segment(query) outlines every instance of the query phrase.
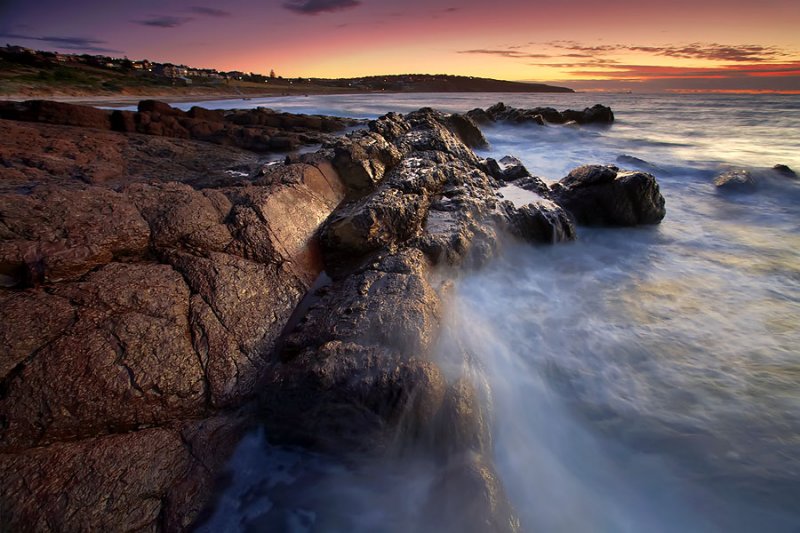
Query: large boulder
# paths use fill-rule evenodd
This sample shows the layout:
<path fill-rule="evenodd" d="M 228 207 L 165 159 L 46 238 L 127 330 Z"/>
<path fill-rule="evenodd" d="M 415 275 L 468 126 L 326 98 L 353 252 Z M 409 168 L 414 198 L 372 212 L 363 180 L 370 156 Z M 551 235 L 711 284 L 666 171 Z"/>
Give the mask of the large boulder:
<path fill-rule="evenodd" d="M 586 165 L 575 169 L 559 182 L 552 187 L 554 199 L 568 211 L 580 224 L 593 225 L 632 226 L 642 224 L 658 224 L 666 214 L 665 201 L 660 192 L 658 184 L 653 175 L 642 172 L 623 171 L 614 166 Z"/>

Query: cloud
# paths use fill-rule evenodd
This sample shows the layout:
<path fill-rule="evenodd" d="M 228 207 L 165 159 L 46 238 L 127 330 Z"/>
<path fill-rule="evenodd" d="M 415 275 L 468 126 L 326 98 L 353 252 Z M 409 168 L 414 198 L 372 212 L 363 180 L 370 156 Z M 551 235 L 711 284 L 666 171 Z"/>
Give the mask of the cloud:
<path fill-rule="evenodd" d="M 534 53 L 520 52 L 511 48 L 517 48 L 511 46 L 510 49 L 483 49 L 461 50 L 456 53 L 462 54 L 489 55 L 510 58 L 550 58 L 554 56 L 547 54 Z"/>
<path fill-rule="evenodd" d="M 282 4 L 283 7 L 298 14 L 307 15 L 315 15 L 326 12 L 333 12 L 357 7 L 363 3 L 359 0 L 288 0 Z"/>
<path fill-rule="evenodd" d="M 219 9 L 201 6 L 193 6 L 189 8 L 195 14 L 213 17 L 228 17 L 232 16 L 232 13 Z"/>
<path fill-rule="evenodd" d="M 777 47 L 748 44 L 740 45 L 725 45 L 717 43 L 692 43 L 684 45 L 644 46 L 614 44 L 608 45 L 588 46 L 572 41 L 558 41 L 550 44 L 556 48 L 570 51 L 574 53 L 593 54 L 600 54 L 616 52 L 639 52 L 661 56 L 685 59 L 700 59 L 733 62 L 752 62 L 773 61 L 788 57 L 790 53 Z"/>
<path fill-rule="evenodd" d="M 591 76 L 617 80 L 668 79 L 708 79 L 779 78 L 800 76 L 800 61 L 778 64 L 768 64 L 758 63 L 742 65 L 730 65 L 722 67 L 685 67 L 638 65 L 614 65 L 605 70 L 599 71 L 595 70 L 589 71 L 581 70 L 569 72 L 571 75 L 584 77 Z"/>
<path fill-rule="evenodd" d="M 155 17 L 143 20 L 138 20 L 132 21 L 138 24 L 147 26 L 163 28 L 173 28 L 181 26 L 192 20 L 192 17 L 162 16 L 158 17 Z"/>
<path fill-rule="evenodd" d="M 100 46 L 106 44 L 107 41 L 84 37 L 50 36 L 38 36 L 10 33 L 0 33 L 0 38 L 14 39 L 43 42 L 52 46 L 70 50 L 89 51 L 120 54 L 125 53 L 122 51 Z"/>

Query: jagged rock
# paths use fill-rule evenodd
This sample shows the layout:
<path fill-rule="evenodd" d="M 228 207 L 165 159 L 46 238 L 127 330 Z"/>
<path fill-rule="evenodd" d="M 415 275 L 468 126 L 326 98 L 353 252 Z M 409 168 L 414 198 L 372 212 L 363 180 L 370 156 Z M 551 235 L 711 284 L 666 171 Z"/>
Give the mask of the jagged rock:
<path fill-rule="evenodd" d="M 253 394 L 267 364 L 267 357 L 307 287 L 284 267 L 255 263 L 229 254 L 209 253 L 207 257 L 198 257 L 178 252 L 170 254 L 168 258 L 183 275 L 192 291 L 190 321 L 192 343 L 207 375 L 211 403 L 216 407 L 236 405 Z"/>
<path fill-rule="evenodd" d="M 531 176 L 531 174 L 520 160 L 511 156 L 505 156 L 498 162 L 501 168 L 501 175 L 500 179 L 503 181 L 512 181 Z"/>
<path fill-rule="evenodd" d="M 348 139 L 340 139 L 333 145 L 334 155 L 332 162 L 343 182 L 352 193 L 361 194 L 373 190 L 382 179 L 386 172 L 401 160 L 402 155 L 394 145 L 390 144 L 381 136 L 371 132 L 361 132 L 359 136 Z"/>
<path fill-rule="evenodd" d="M 476 124 L 468 115 L 453 114 L 448 117 L 448 124 L 463 143 L 471 148 L 486 148 L 490 145 Z"/>
<path fill-rule="evenodd" d="M 496 122 L 505 122 L 517 124 L 526 123 L 534 123 L 539 125 L 554 124 L 566 124 L 572 122 L 582 125 L 589 124 L 598 124 L 605 125 L 613 123 L 614 117 L 612 110 L 608 107 L 598 104 L 590 108 L 586 108 L 582 111 L 568 110 L 561 112 L 549 107 L 538 107 L 530 109 L 524 109 L 507 106 L 501 102 L 490 107 L 485 110 L 475 109 L 468 112 L 466 116 L 479 124 L 490 124 Z"/>
<path fill-rule="evenodd" d="M 643 224 L 658 224 L 666 214 L 664 197 L 660 194 L 657 182 L 652 175 L 641 172 L 622 171 L 613 166 L 586 165 L 575 169 L 552 188 L 554 199 L 568 211 L 580 224 L 628 226 Z"/>
<path fill-rule="evenodd" d="M 523 240 L 534 243 L 541 243 L 552 244 L 574 240 L 577 236 L 573 221 L 564 209 L 550 201 L 544 201 L 519 207 L 515 207 L 511 202 L 506 201 L 499 204 L 498 208 L 504 217 L 504 224 L 511 234 Z"/>

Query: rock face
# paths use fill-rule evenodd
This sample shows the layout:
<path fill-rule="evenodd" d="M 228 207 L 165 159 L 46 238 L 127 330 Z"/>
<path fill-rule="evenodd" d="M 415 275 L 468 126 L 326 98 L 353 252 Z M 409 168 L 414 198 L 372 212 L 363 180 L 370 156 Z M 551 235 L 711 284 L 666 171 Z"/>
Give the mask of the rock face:
<path fill-rule="evenodd" d="M 653 176 L 642 172 L 622 171 L 614 166 L 586 165 L 573 170 L 552 188 L 554 199 L 574 216 L 580 224 L 595 225 L 630 226 L 641 224 L 658 224 L 666 214 L 665 201 Z"/>
<path fill-rule="evenodd" d="M 152 100 L 141 101 L 136 112 L 115 110 L 105 111 L 93 107 L 37 100 L 23 102 L 0 102 L 0 118 L 12 120 L 85 127 L 182 139 L 191 139 L 258 152 L 291 151 L 302 145 L 321 143 L 327 139 L 329 134 L 359 124 L 356 120 L 328 117 L 279 113 L 263 108 L 225 112 L 194 107 L 188 113 L 174 108 L 165 103 Z"/>
<path fill-rule="evenodd" d="M 539 107 L 528 109 L 510 107 L 502 103 L 498 103 L 486 109 L 475 109 L 468 112 L 466 116 L 478 124 L 490 124 L 496 122 L 505 122 L 514 124 L 533 123 L 541 125 L 550 124 L 564 124 L 572 122 L 582 125 L 611 125 L 614 121 L 614 114 L 609 107 L 598 104 L 580 111 L 572 110 L 567 110 L 560 112 L 553 108 L 547 107 Z"/>
<path fill-rule="evenodd" d="M 132 179 L 125 186 L 90 185 L 56 172 L 67 167 L 53 165 L 39 184 L 33 175 L 25 189 L 7 188 L 0 192 L 0 399 L 0 468 L 4 481 L 0 490 L 0 530 L 116 530 L 124 520 L 127 527 L 150 530 L 182 531 L 195 520 L 210 496 L 215 476 L 244 427 L 234 410 L 254 397 L 269 370 L 269 357 L 286 323 L 323 266 L 315 231 L 344 197 L 345 190 L 333 166 L 325 160 L 306 155 L 293 162 L 272 165 L 245 183 L 229 178 L 224 186 L 199 189 L 186 184 Z M 74 127 L 29 125 L 28 130 L 58 131 L 63 138 L 108 134 L 120 144 L 137 142 L 142 150 L 159 149 L 163 140 L 152 137 L 117 138 L 120 134 Z M 11 163 L 0 170 L 0 181 L 13 180 L 24 164 Z M 74 142 L 69 149 L 92 149 L 93 145 Z M 167 111 L 151 105 L 152 113 Z"/>

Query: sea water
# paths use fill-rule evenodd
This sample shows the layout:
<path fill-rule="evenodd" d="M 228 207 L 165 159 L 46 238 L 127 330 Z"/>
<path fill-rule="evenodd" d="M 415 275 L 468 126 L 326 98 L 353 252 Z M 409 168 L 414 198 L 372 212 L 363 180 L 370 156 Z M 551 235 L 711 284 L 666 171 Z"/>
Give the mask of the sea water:
<path fill-rule="evenodd" d="M 618 118 L 611 128 L 495 125 L 483 129 L 491 146 L 481 156 L 516 155 L 532 173 L 552 183 L 581 164 L 604 163 L 643 168 L 657 176 L 668 213 L 660 226 L 622 229 L 579 229 L 577 242 L 552 246 L 510 245 L 491 265 L 458 278 L 443 327 L 458 337 L 491 387 L 495 465 L 526 532 L 800 532 L 800 182 L 767 175 L 753 194 L 721 193 L 712 183 L 717 172 L 734 167 L 766 169 L 780 162 L 800 171 L 800 97 L 773 95 L 444 94 L 406 95 L 379 94 L 277 98 L 239 102 L 202 102 L 207 107 L 265 106 L 282 111 L 374 118 L 388 111 L 406 112 L 424 106 L 459 112 L 500 102 L 519 107 L 547 106 L 578 109 L 598 103 L 610 105 Z M 230 465 L 231 480 L 204 530 L 369 531 L 423 531 L 418 512 L 434 495 L 430 491 L 437 466 L 425 459 L 341 464 L 305 451 L 271 447 L 262 432 L 244 439 Z M 621 155 L 637 157 L 643 163 L 615 163 Z M 436 357 L 446 357 L 450 346 L 443 340 Z"/>

